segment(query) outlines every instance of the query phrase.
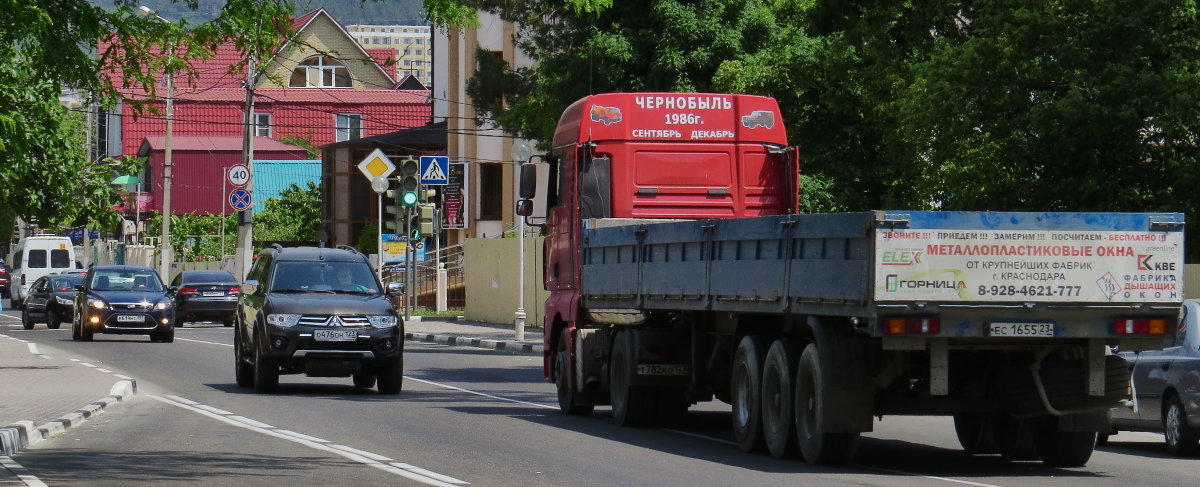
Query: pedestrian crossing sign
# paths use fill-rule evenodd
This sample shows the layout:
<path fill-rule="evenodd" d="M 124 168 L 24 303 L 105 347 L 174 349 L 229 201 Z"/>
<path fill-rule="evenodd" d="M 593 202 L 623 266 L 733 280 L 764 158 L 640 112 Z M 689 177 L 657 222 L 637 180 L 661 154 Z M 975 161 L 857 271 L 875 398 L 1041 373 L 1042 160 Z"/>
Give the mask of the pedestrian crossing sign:
<path fill-rule="evenodd" d="M 448 174 L 449 156 L 420 156 L 421 185 L 448 185 Z"/>

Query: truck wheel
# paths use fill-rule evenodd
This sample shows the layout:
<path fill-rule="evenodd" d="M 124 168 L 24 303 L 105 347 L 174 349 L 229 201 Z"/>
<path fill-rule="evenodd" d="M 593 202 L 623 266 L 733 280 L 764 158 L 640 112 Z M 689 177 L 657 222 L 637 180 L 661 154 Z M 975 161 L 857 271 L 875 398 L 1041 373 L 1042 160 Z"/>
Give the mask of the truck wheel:
<path fill-rule="evenodd" d="M 565 327 L 560 333 L 554 361 L 554 372 L 558 401 L 561 411 L 568 415 L 577 415 L 584 416 L 589 415 L 594 411 L 594 406 L 589 404 L 580 404 L 576 391 L 572 388 L 568 380 L 570 374 L 568 364 L 569 358 L 566 347 L 569 331 Z"/>
<path fill-rule="evenodd" d="M 240 333 L 235 331 L 234 347 L 235 349 L 235 370 L 236 382 L 239 387 L 252 387 L 254 384 L 255 374 L 253 366 L 247 362 L 244 349 L 241 342 Z"/>
<path fill-rule="evenodd" d="M 1049 417 L 1035 420 L 1034 439 L 1036 450 L 1045 465 L 1052 467 L 1082 467 L 1087 463 L 1093 452 L 1096 441 L 1097 432 L 1085 431 L 1065 431 L 1058 428 L 1058 417 Z"/>
<path fill-rule="evenodd" d="M 260 346 L 256 343 L 254 347 L 254 391 L 257 393 L 272 393 L 277 389 L 279 380 L 279 372 L 278 367 L 272 364 L 268 363 L 262 354 Z"/>
<path fill-rule="evenodd" d="M 1007 461 L 1034 460 L 1039 458 L 1034 436 L 1034 421 L 1030 419 L 1018 419 L 1005 415 L 988 415 L 986 420 L 991 424 L 1000 455 Z"/>
<path fill-rule="evenodd" d="M 614 421 L 619 425 L 625 427 L 646 426 L 655 415 L 654 392 L 649 388 L 632 386 L 632 377 L 634 372 L 633 355 L 633 331 L 622 331 L 617 334 L 611 355 L 609 386 Z"/>
<path fill-rule="evenodd" d="M 80 336 L 82 341 L 89 342 L 93 341 L 94 334 L 94 330 L 88 327 L 88 326 L 85 322 L 81 322 L 80 327 Z"/>
<path fill-rule="evenodd" d="M 1172 395 L 1168 401 L 1166 410 L 1163 416 L 1164 434 L 1167 447 L 1169 453 L 1176 456 L 1190 456 L 1195 454 L 1197 450 L 1198 433 L 1189 427 L 1186 421 L 1187 416 L 1178 395 Z"/>
<path fill-rule="evenodd" d="M 771 454 L 777 458 L 794 457 L 799 450 L 795 435 L 793 405 L 796 364 L 799 358 L 798 345 L 791 339 L 783 338 L 774 342 L 767 353 L 763 367 L 761 396 L 762 410 L 763 434 L 766 445 Z"/>
<path fill-rule="evenodd" d="M 808 344 L 801 355 L 797 368 L 794 403 L 796 428 L 799 445 L 802 456 L 808 463 L 826 465 L 841 465 L 849 462 L 853 456 L 856 449 L 859 437 L 859 433 L 829 433 L 825 431 L 826 416 L 838 405 L 828 403 L 827 390 L 830 385 L 824 374 L 818 349 L 816 344 Z"/>
<path fill-rule="evenodd" d="M 376 374 L 378 382 L 377 387 L 380 394 L 393 395 L 399 394 L 402 389 L 403 381 L 403 356 L 399 356 L 393 363 L 386 365 L 378 370 Z"/>
<path fill-rule="evenodd" d="M 986 454 L 999 453 L 999 449 L 996 443 L 991 422 L 987 421 L 986 415 L 978 413 L 961 413 L 953 416 L 954 425 L 957 438 L 964 451 L 969 454 Z"/>
<path fill-rule="evenodd" d="M 762 451 L 766 446 L 762 431 L 761 380 L 766 344 L 766 339 L 760 336 L 748 335 L 741 340 L 735 353 L 732 369 L 730 388 L 732 411 L 732 423 L 734 438 L 743 451 L 751 452 Z"/>

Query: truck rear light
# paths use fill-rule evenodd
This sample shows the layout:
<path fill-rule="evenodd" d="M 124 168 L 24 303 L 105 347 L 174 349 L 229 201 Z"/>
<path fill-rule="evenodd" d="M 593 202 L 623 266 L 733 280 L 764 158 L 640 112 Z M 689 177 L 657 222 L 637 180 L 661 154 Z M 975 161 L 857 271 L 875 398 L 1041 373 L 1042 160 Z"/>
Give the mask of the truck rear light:
<path fill-rule="evenodd" d="M 1162 335 L 1168 332 L 1168 318 L 1118 318 L 1113 321 L 1114 334 L 1121 335 Z"/>
<path fill-rule="evenodd" d="M 883 319 L 883 330 L 884 334 L 892 335 L 907 334 L 938 334 L 940 331 L 940 322 L 939 318 L 926 316 L 927 317 L 896 317 Z"/>

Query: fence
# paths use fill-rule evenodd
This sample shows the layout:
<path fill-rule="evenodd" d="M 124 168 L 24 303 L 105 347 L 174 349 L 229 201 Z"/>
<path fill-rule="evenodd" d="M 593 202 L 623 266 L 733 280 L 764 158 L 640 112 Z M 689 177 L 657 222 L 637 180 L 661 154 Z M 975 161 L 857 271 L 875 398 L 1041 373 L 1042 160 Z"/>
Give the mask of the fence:
<path fill-rule="evenodd" d="M 426 253 L 427 261 L 418 262 L 414 269 L 416 275 L 414 288 L 409 292 L 416 296 L 416 307 L 432 310 L 463 310 L 466 304 L 464 256 L 464 249 L 462 245 L 457 245 Z M 399 265 L 385 268 L 384 275 L 384 282 L 404 282 L 405 266 Z M 438 299 L 439 277 L 439 264 L 444 274 L 445 306 L 439 306 Z"/>

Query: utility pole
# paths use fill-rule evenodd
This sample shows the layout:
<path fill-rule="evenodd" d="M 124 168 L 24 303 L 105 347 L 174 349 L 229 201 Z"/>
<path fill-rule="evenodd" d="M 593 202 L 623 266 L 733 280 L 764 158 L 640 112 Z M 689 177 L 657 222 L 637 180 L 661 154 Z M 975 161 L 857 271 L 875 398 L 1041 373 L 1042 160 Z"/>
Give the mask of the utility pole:
<path fill-rule="evenodd" d="M 253 133 L 254 129 L 253 120 L 255 70 L 254 57 L 251 53 L 247 59 L 246 92 L 244 122 L 243 155 L 242 162 L 251 173 L 245 188 L 252 198 L 253 176 Z M 238 212 L 236 247 L 237 274 L 239 279 L 244 280 L 252 261 L 253 248 L 252 231 L 252 207 Z"/>
<path fill-rule="evenodd" d="M 165 131 L 164 146 L 161 238 L 159 276 L 166 282 L 170 281 L 170 265 L 173 260 L 173 251 L 170 239 L 171 194 L 173 161 L 172 160 L 173 110 L 174 86 L 172 65 L 174 61 L 175 45 L 175 39 L 172 39 L 171 44 L 168 49 L 168 64 L 164 70 L 167 86 L 167 94 L 165 102 Z M 139 13 L 143 16 L 153 16 L 160 21 L 168 24 L 172 24 L 169 20 L 157 15 L 155 11 L 145 6 L 139 6 Z"/>

